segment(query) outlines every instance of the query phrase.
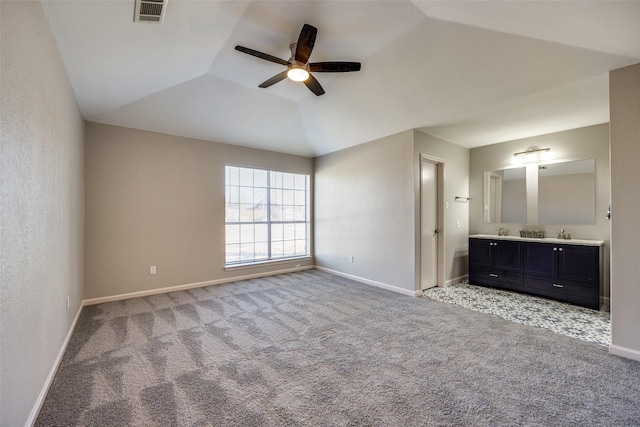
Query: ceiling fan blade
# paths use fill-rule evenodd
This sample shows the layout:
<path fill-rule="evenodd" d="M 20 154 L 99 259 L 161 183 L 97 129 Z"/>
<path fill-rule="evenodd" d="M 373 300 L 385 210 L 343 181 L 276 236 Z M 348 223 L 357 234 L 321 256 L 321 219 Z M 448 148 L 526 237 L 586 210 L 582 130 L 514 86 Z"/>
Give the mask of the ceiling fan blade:
<path fill-rule="evenodd" d="M 317 28 L 314 27 L 305 23 L 301 31 L 296 45 L 295 60 L 305 64 L 308 62 L 310 56 L 314 46 L 317 32 Z"/>
<path fill-rule="evenodd" d="M 287 61 L 268 54 L 238 45 L 235 48 L 235 50 L 263 59 L 272 62 L 287 66 L 290 63 Z"/>
<path fill-rule="evenodd" d="M 325 93 L 324 89 L 322 87 L 318 81 L 311 75 L 310 74 L 308 79 L 304 81 L 304 84 L 317 96 L 319 96 Z"/>
<path fill-rule="evenodd" d="M 261 84 L 258 86 L 261 88 L 266 88 L 272 85 L 281 81 L 287 77 L 287 70 L 284 71 L 272 77 Z"/>
<path fill-rule="evenodd" d="M 333 62 L 328 62 L 310 63 L 309 66 L 310 71 L 315 72 L 346 72 L 359 71 L 361 68 L 361 64 L 358 62 L 349 62 L 331 61 Z"/>

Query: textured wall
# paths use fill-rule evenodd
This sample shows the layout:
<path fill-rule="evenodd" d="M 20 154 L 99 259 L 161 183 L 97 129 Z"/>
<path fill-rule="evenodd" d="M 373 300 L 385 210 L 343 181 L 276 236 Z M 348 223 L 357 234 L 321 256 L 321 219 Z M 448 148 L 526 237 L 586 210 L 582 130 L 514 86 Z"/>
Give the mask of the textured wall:
<path fill-rule="evenodd" d="M 640 361 L 640 309 L 640 288 L 638 281 L 640 274 L 640 229 L 638 225 L 638 214 L 640 210 L 640 170 L 638 162 L 640 158 L 640 64 L 610 72 L 611 162 L 611 197 L 612 209 L 611 232 L 611 302 L 612 324 L 612 345 L 618 350 L 624 350 L 622 354 Z"/>
<path fill-rule="evenodd" d="M 224 166 L 228 164 L 313 174 L 313 160 L 308 158 L 89 122 L 86 126 L 85 177 L 86 203 L 85 278 L 85 300 L 267 272 L 312 264 L 312 261 L 295 261 L 276 265 L 224 271 L 225 225 Z M 157 275 L 149 275 L 150 265 L 157 265 Z"/>
<path fill-rule="evenodd" d="M 527 222 L 530 227 L 544 229 L 547 236 L 555 237 L 561 228 L 565 228 L 574 238 L 600 240 L 604 241 L 604 285 L 600 295 L 609 298 L 609 267 L 610 225 L 605 216 L 610 199 L 609 129 L 609 124 L 597 125 L 475 148 L 470 150 L 470 194 L 472 198 L 470 205 L 470 234 L 478 233 L 495 234 L 500 224 L 484 224 L 483 219 L 483 171 L 502 169 L 510 166 L 510 159 L 513 153 L 523 151 L 532 145 L 540 148 L 549 147 L 556 153 L 556 160 L 571 161 L 591 158 L 595 160 L 595 224 L 552 224 L 538 225 L 538 187 L 531 185 L 530 172 L 537 176 L 537 167 L 527 169 Z M 511 235 L 518 235 L 519 230 L 526 224 L 503 224 L 509 230 Z"/>
<path fill-rule="evenodd" d="M 83 252 L 83 124 L 67 76 L 40 2 L 27 1 L 15 2 L 1 1 L 1 96 L 0 215 L 1 315 L 0 426 L 21 426 L 26 423 L 58 354 L 82 300 Z M 70 310 L 66 310 L 67 295 L 70 299 Z"/>
<path fill-rule="evenodd" d="M 316 264 L 322 267 L 411 291 L 415 289 L 415 264 L 413 170 L 413 160 L 412 131 L 408 131 L 316 158 L 315 170 L 315 246 Z"/>

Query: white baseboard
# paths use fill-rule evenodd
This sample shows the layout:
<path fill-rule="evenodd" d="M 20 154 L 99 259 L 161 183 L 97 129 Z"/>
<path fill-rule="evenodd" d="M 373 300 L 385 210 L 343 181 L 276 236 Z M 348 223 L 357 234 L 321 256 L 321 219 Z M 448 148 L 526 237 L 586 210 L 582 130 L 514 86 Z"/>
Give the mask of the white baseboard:
<path fill-rule="evenodd" d="M 25 424 L 25 427 L 32 427 L 35 423 L 46 398 L 47 394 L 55 376 L 66 350 L 76 326 L 78 320 L 82 311 L 83 305 L 81 304 L 75 316 L 59 351 L 41 390 L 29 416 Z"/>
<path fill-rule="evenodd" d="M 333 270 L 323 267 L 316 266 L 315 269 L 326 272 L 350 279 L 356 281 L 369 285 L 381 288 L 405 295 L 415 297 L 422 295 L 422 290 L 413 291 L 401 288 L 391 285 L 371 280 L 357 276 Z"/>
<path fill-rule="evenodd" d="M 640 351 L 627 348 L 611 344 L 609 347 L 609 353 L 618 356 L 637 361 L 640 361 Z"/>
<path fill-rule="evenodd" d="M 83 305 L 85 306 L 134 298 L 160 294 L 197 288 L 234 282 L 256 278 L 276 275 L 305 270 L 314 269 L 314 265 L 284 269 L 268 272 L 258 273 L 221 279 L 167 287 L 116 295 L 87 299 L 83 301 Z"/>
<path fill-rule="evenodd" d="M 444 285 L 445 287 L 448 286 L 453 285 L 467 281 L 468 281 L 468 275 L 463 275 L 455 278 L 449 279 L 451 280 L 446 280 Z"/>

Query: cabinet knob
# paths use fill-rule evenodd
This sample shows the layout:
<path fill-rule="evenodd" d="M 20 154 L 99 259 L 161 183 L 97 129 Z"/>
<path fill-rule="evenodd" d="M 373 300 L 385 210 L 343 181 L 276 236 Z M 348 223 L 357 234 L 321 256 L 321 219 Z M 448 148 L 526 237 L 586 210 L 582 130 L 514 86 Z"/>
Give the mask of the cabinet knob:
<path fill-rule="evenodd" d="M 553 251 L 557 251 L 559 249 L 555 247 L 554 246 Z"/>
<path fill-rule="evenodd" d="M 560 248 L 557 250 L 562 251 L 563 251 L 563 248 Z"/>

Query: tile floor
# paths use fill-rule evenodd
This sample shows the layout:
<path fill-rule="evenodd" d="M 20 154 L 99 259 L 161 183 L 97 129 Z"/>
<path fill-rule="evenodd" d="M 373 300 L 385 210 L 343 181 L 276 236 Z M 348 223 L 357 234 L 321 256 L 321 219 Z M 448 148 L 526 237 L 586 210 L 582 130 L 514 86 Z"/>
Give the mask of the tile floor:
<path fill-rule="evenodd" d="M 611 336 L 610 314 L 608 308 L 604 307 L 599 311 L 589 309 L 548 299 L 496 289 L 460 283 L 455 285 L 431 288 L 423 291 L 423 296 L 446 303 L 457 304 L 469 309 L 499 316 L 505 319 L 549 330 L 561 334 L 606 346 L 610 346 Z"/>

